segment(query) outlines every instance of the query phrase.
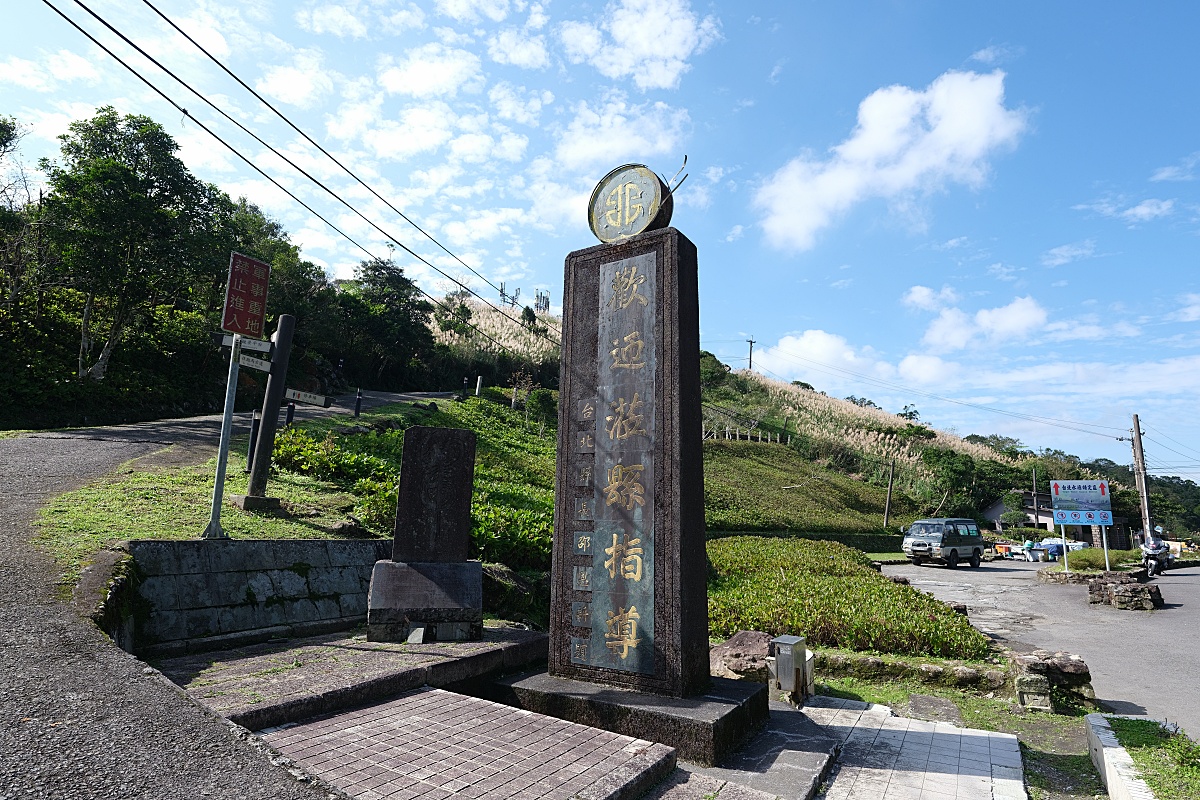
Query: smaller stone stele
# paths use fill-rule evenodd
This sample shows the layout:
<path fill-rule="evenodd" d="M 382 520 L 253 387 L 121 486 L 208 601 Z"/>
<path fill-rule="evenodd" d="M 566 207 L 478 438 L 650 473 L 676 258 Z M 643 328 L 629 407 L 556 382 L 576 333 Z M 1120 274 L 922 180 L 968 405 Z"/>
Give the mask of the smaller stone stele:
<path fill-rule="evenodd" d="M 368 598 L 367 637 L 369 641 L 410 642 L 477 640 L 482 637 L 482 564 L 468 559 L 476 436 L 471 430 L 413 426 L 405 434 L 392 559 L 375 562 Z"/>

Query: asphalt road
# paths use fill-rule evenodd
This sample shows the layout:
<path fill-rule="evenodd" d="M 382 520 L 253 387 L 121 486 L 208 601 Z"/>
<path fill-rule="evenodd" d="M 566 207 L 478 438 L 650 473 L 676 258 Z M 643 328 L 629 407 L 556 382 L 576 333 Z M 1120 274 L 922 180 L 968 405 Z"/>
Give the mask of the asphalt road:
<path fill-rule="evenodd" d="M 21 798 L 187 800 L 204 797 L 303 800 L 344 796 L 299 780 L 245 734 L 196 704 L 155 671 L 147 672 L 144 664 L 116 647 L 93 626 L 56 598 L 57 568 L 30 544 L 37 508 L 51 498 L 101 476 L 127 461 L 161 449 L 166 444 L 215 446 L 221 421 L 220 415 L 112 427 L 41 433 L 0 440 L 0 640 L 0 800 Z M 392 400 L 429 398 L 372 393 L 365 398 L 366 409 Z M 343 412 L 353 408 L 353 396 L 332 410 L 305 408 L 298 417 Z M 248 414 L 238 420 L 243 432 Z"/>
<path fill-rule="evenodd" d="M 1194 627 L 1200 607 L 1200 567 L 1171 570 L 1156 580 L 1168 607 L 1150 612 L 1121 611 L 1113 607 L 1087 604 L 1087 586 L 1044 585 L 1036 581 L 1036 570 L 1045 564 L 998 560 L 975 569 L 904 565 L 883 567 L 886 574 L 907 576 L 912 584 L 943 600 L 967 603 L 972 624 L 1016 650 L 1042 649 L 1077 653 L 1088 663 L 1097 697 L 1116 713 L 1147 716 L 1177 722 L 1194 737 L 1200 736 L 1200 641 Z"/>

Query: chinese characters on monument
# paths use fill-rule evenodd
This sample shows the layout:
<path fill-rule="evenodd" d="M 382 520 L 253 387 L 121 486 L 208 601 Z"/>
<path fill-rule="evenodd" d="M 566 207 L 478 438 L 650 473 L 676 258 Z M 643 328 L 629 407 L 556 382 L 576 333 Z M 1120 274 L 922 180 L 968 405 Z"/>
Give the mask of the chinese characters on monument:
<path fill-rule="evenodd" d="M 226 296 L 221 326 L 224 331 L 257 339 L 263 338 L 264 332 L 267 293 L 269 283 L 270 265 L 235 252 L 231 257 Z"/>

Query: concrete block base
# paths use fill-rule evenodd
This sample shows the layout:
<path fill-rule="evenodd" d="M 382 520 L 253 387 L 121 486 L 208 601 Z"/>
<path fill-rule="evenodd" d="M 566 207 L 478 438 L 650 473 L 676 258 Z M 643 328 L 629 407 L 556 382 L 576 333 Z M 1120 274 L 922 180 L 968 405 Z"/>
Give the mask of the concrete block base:
<path fill-rule="evenodd" d="M 271 497 L 234 494 L 230 496 L 231 501 L 241 509 L 247 511 L 261 511 L 265 510 L 270 511 L 279 509 L 281 505 L 280 499 Z"/>
<path fill-rule="evenodd" d="M 649 694 L 556 677 L 541 672 L 500 679 L 493 683 L 494 699 L 530 711 L 674 747 L 683 759 L 704 766 L 714 766 L 765 725 L 769 715 L 767 686 L 759 683 L 713 678 L 709 692 L 703 695 L 681 698 Z"/>
<path fill-rule="evenodd" d="M 482 566 L 480 562 L 446 563 L 409 563 L 379 560 L 374 567 L 368 596 L 367 637 L 369 641 L 421 643 L 435 641 L 462 641 L 477 640 L 482 637 Z"/>

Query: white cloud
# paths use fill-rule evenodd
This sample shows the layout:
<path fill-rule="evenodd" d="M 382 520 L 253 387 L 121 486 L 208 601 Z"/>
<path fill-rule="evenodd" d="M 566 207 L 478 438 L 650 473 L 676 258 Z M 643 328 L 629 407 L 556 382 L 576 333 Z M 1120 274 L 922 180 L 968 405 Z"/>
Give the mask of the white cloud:
<path fill-rule="evenodd" d="M 1045 327 L 1047 338 L 1054 342 L 1077 341 L 1092 341 L 1110 338 L 1120 338 L 1127 339 L 1139 336 L 1142 332 L 1138 327 L 1124 321 L 1118 321 L 1114 323 L 1101 324 L 1095 321 L 1081 320 L 1079 321 L 1062 321 L 1049 323 Z"/>
<path fill-rule="evenodd" d="M 949 304 L 957 302 L 959 297 L 953 288 L 946 286 L 936 292 L 931 288 L 920 285 L 915 285 L 906 292 L 902 299 L 903 303 L 912 307 L 930 311 L 935 311 Z"/>
<path fill-rule="evenodd" d="M 616 0 L 607 5 L 601 21 L 597 23 L 571 21 L 562 24 L 557 32 L 572 63 L 589 63 L 608 79 L 631 78 L 640 90 L 677 88 L 683 74 L 690 69 L 689 59 L 703 52 L 720 38 L 720 23 L 713 15 L 699 19 L 686 0 L 658 0 L 650 4 L 637 0 Z"/>
<path fill-rule="evenodd" d="M 391 34 L 398 34 L 410 29 L 419 29 L 425 26 L 425 14 L 420 8 L 411 3 L 405 3 L 403 6 L 381 16 L 380 21 L 384 32 Z"/>
<path fill-rule="evenodd" d="M 509 0 L 435 0 L 435 6 L 438 13 L 452 18 L 459 22 L 473 23 L 483 17 L 498 23 L 508 16 L 510 5 Z"/>
<path fill-rule="evenodd" d="M 537 126 L 542 108 L 554 101 L 554 95 L 548 91 L 528 90 L 524 87 L 518 87 L 506 82 L 499 82 L 489 90 L 488 96 L 498 117 L 529 126 Z"/>
<path fill-rule="evenodd" d="M 1092 256 L 1095 251 L 1095 240 L 1086 240 L 1081 242 L 1065 244 L 1049 250 L 1042 256 L 1041 263 L 1049 267 L 1057 267 L 1084 258 Z"/>
<path fill-rule="evenodd" d="M 1013 57 L 1020 54 L 1019 50 L 1010 47 L 1006 45 L 992 45 L 973 52 L 968 59 L 992 66 L 1009 60 Z"/>
<path fill-rule="evenodd" d="M 514 208 L 495 208 L 471 213 L 467 219 L 457 219 L 446 224 L 442 229 L 452 244 L 456 246 L 466 246 L 482 241 L 492 239 L 498 236 L 512 233 L 514 224 L 524 219 L 528 215 L 524 209 Z"/>
<path fill-rule="evenodd" d="M 328 71 L 323 64 L 323 56 L 319 50 L 300 50 L 294 55 L 292 66 L 274 66 L 266 69 L 263 78 L 255 83 L 257 90 L 283 102 L 303 108 L 311 107 L 318 99 L 333 90 L 333 82 Z"/>
<path fill-rule="evenodd" d="M 350 9 L 343 5 L 327 4 L 297 11 L 295 17 L 297 24 L 303 29 L 316 34 L 330 33 L 342 38 L 362 38 L 366 36 L 368 29 L 366 22 Z"/>
<path fill-rule="evenodd" d="M 741 238 L 744 234 L 744 226 L 739 224 L 733 226 L 725 238 L 725 242 L 734 242 Z"/>
<path fill-rule="evenodd" d="M 1182 159 L 1179 164 L 1159 168 L 1151 176 L 1150 181 L 1188 181 L 1195 180 L 1195 169 L 1200 163 L 1200 152 L 1196 152 Z"/>
<path fill-rule="evenodd" d="M 836 289 L 843 289 L 850 288 L 853 284 L 853 279 L 848 278 L 835 281 L 830 284 L 830 287 Z"/>
<path fill-rule="evenodd" d="M 858 381 L 829 375 L 828 368 L 832 367 L 882 379 L 894 377 L 895 369 L 876 355 L 870 348 L 855 348 L 844 337 L 818 329 L 809 329 L 798 335 L 790 334 L 781 338 L 776 345 L 764 347 L 762 351 L 755 351 L 755 363 L 774 373 L 825 386 L 838 393 L 849 390 L 860 391 Z"/>
<path fill-rule="evenodd" d="M 558 138 L 555 157 L 569 169 L 586 169 L 598 164 L 616 164 L 643 157 L 675 153 L 690 121 L 687 111 L 659 102 L 630 106 L 623 98 L 615 97 L 593 108 L 586 100 L 575 106 L 575 116 Z"/>
<path fill-rule="evenodd" d="M 388 93 L 410 95 L 416 97 L 454 96 L 459 90 L 472 91 L 482 88 L 483 78 L 480 59 L 474 53 L 432 42 L 411 50 L 404 58 L 397 60 L 384 55 L 379 66 L 379 83 Z"/>
<path fill-rule="evenodd" d="M 1072 206 L 1077 210 L 1090 210 L 1106 217 L 1120 219 L 1132 225 L 1169 215 L 1173 210 L 1174 200 L 1164 200 L 1151 198 L 1132 206 L 1122 207 L 1126 204 L 1110 199 L 1103 199 L 1091 203 Z"/>
<path fill-rule="evenodd" d="M 929 385 L 943 383 L 955 378 L 960 372 L 961 366 L 954 362 L 946 361 L 936 356 L 924 354 L 911 354 L 902 359 L 897 367 L 899 375 L 902 380 L 920 384 Z"/>
<path fill-rule="evenodd" d="M 1001 281 L 1011 282 L 1017 280 L 1016 274 L 1020 269 L 997 262 L 987 267 L 988 274 Z"/>
<path fill-rule="evenodd" d="M 959 236 L 938 244 L 934 244 L 933 249 L 940 251 L 956 249 L 967 244 L 969 240 L 966 236 Z"/>
<path fill-rule="evenodd" d="M 530 36 L 515 28 L 505 28 L 488 40 L 488 52 L 493 61 L 528 69 L 539 69 L 548 66 L 550 62 L 544 39 L 541 35 Z"/>
<path fill-rule="evenodd" d="M 38 92 L 53 92 L 59 84 L 78 80 L 93 84 L 100 80 L 100 75 L 90 61 L 69 50 L 63 49 L 55 53 L 48 54 L 42 63 L 11 56 L 0 63 L 0 84 L 7 83 Z"/>
<path fill-rule="evenodd" d="M 482 132 L 467 133 L 457 137 L 450 142 L 449 148 L 452 159 L 466 163 L 483 163 L 494 160 L 517 161 L 522 157 L 528 142 L 526 137 L 505 131 L 498 138 Z"/>
<path fill-rule="evenodd" d="M 362 134 L 362 141 L 381 158 L 400 160 L 419 153 L 436 150 L 452 139 L 457 118 L 453 111 L 444 103 L 436 102 L 425 106 L 410 107 L 401 112 L 399 119 L 382 121 Z"/>
<path fill-rule="evenodd" d="M 783 249 L 804 250 L 814 246 L 816 234 L 855 205 L 871 197 L 886 198 L 898 206 L 910 206 L 915 195 L 942 190 L 951 182 L 976 187 L 983 183 L 989 171 L 989 158 L 997 151 L 1014 146 L 1027 126 L 1025 112 L 1004 107 L 1004 72 L 996 71 L 986 75 L 953 71 L 940 76 L 922 92 L 898 85 L 876 90 L 859 105 L 858 124 L 849 138 L 834 148 L 826 160 L 806 154 L 793 159 L 768 178 L 755 195 L 755 204 L 764 214 L 762 225 L 770 244 Z"/>
<path fill-rule="evenodd" d="M 938 352 L 961 350 L 980 338 L 986 338 L 991 345 L 1028 338 L 1045 327 L 1048 317 L 1047 311 L 1030 296 L 1016 298 L 1006 306 L 980 310 L 972 317 L 958 308 L 943 308 L 927 329 L 922 340 L 925 345 Z"/>
<path fill-rule="evenodd" d="M 1189 322 L 1200 321 L 1200 294 L 1186 294 L 1181 299 L 1181 308 L 1170 317 L 1177 321 Z"/>
<path fill-rule="evenodd" d="M 1174 200 L 1147 199 L 1137 205 L 1122 211 L 1120 217 L 1130 223 L 1145 222 L 1160 217 L 1168 215 L 1173 211 Z"/>

